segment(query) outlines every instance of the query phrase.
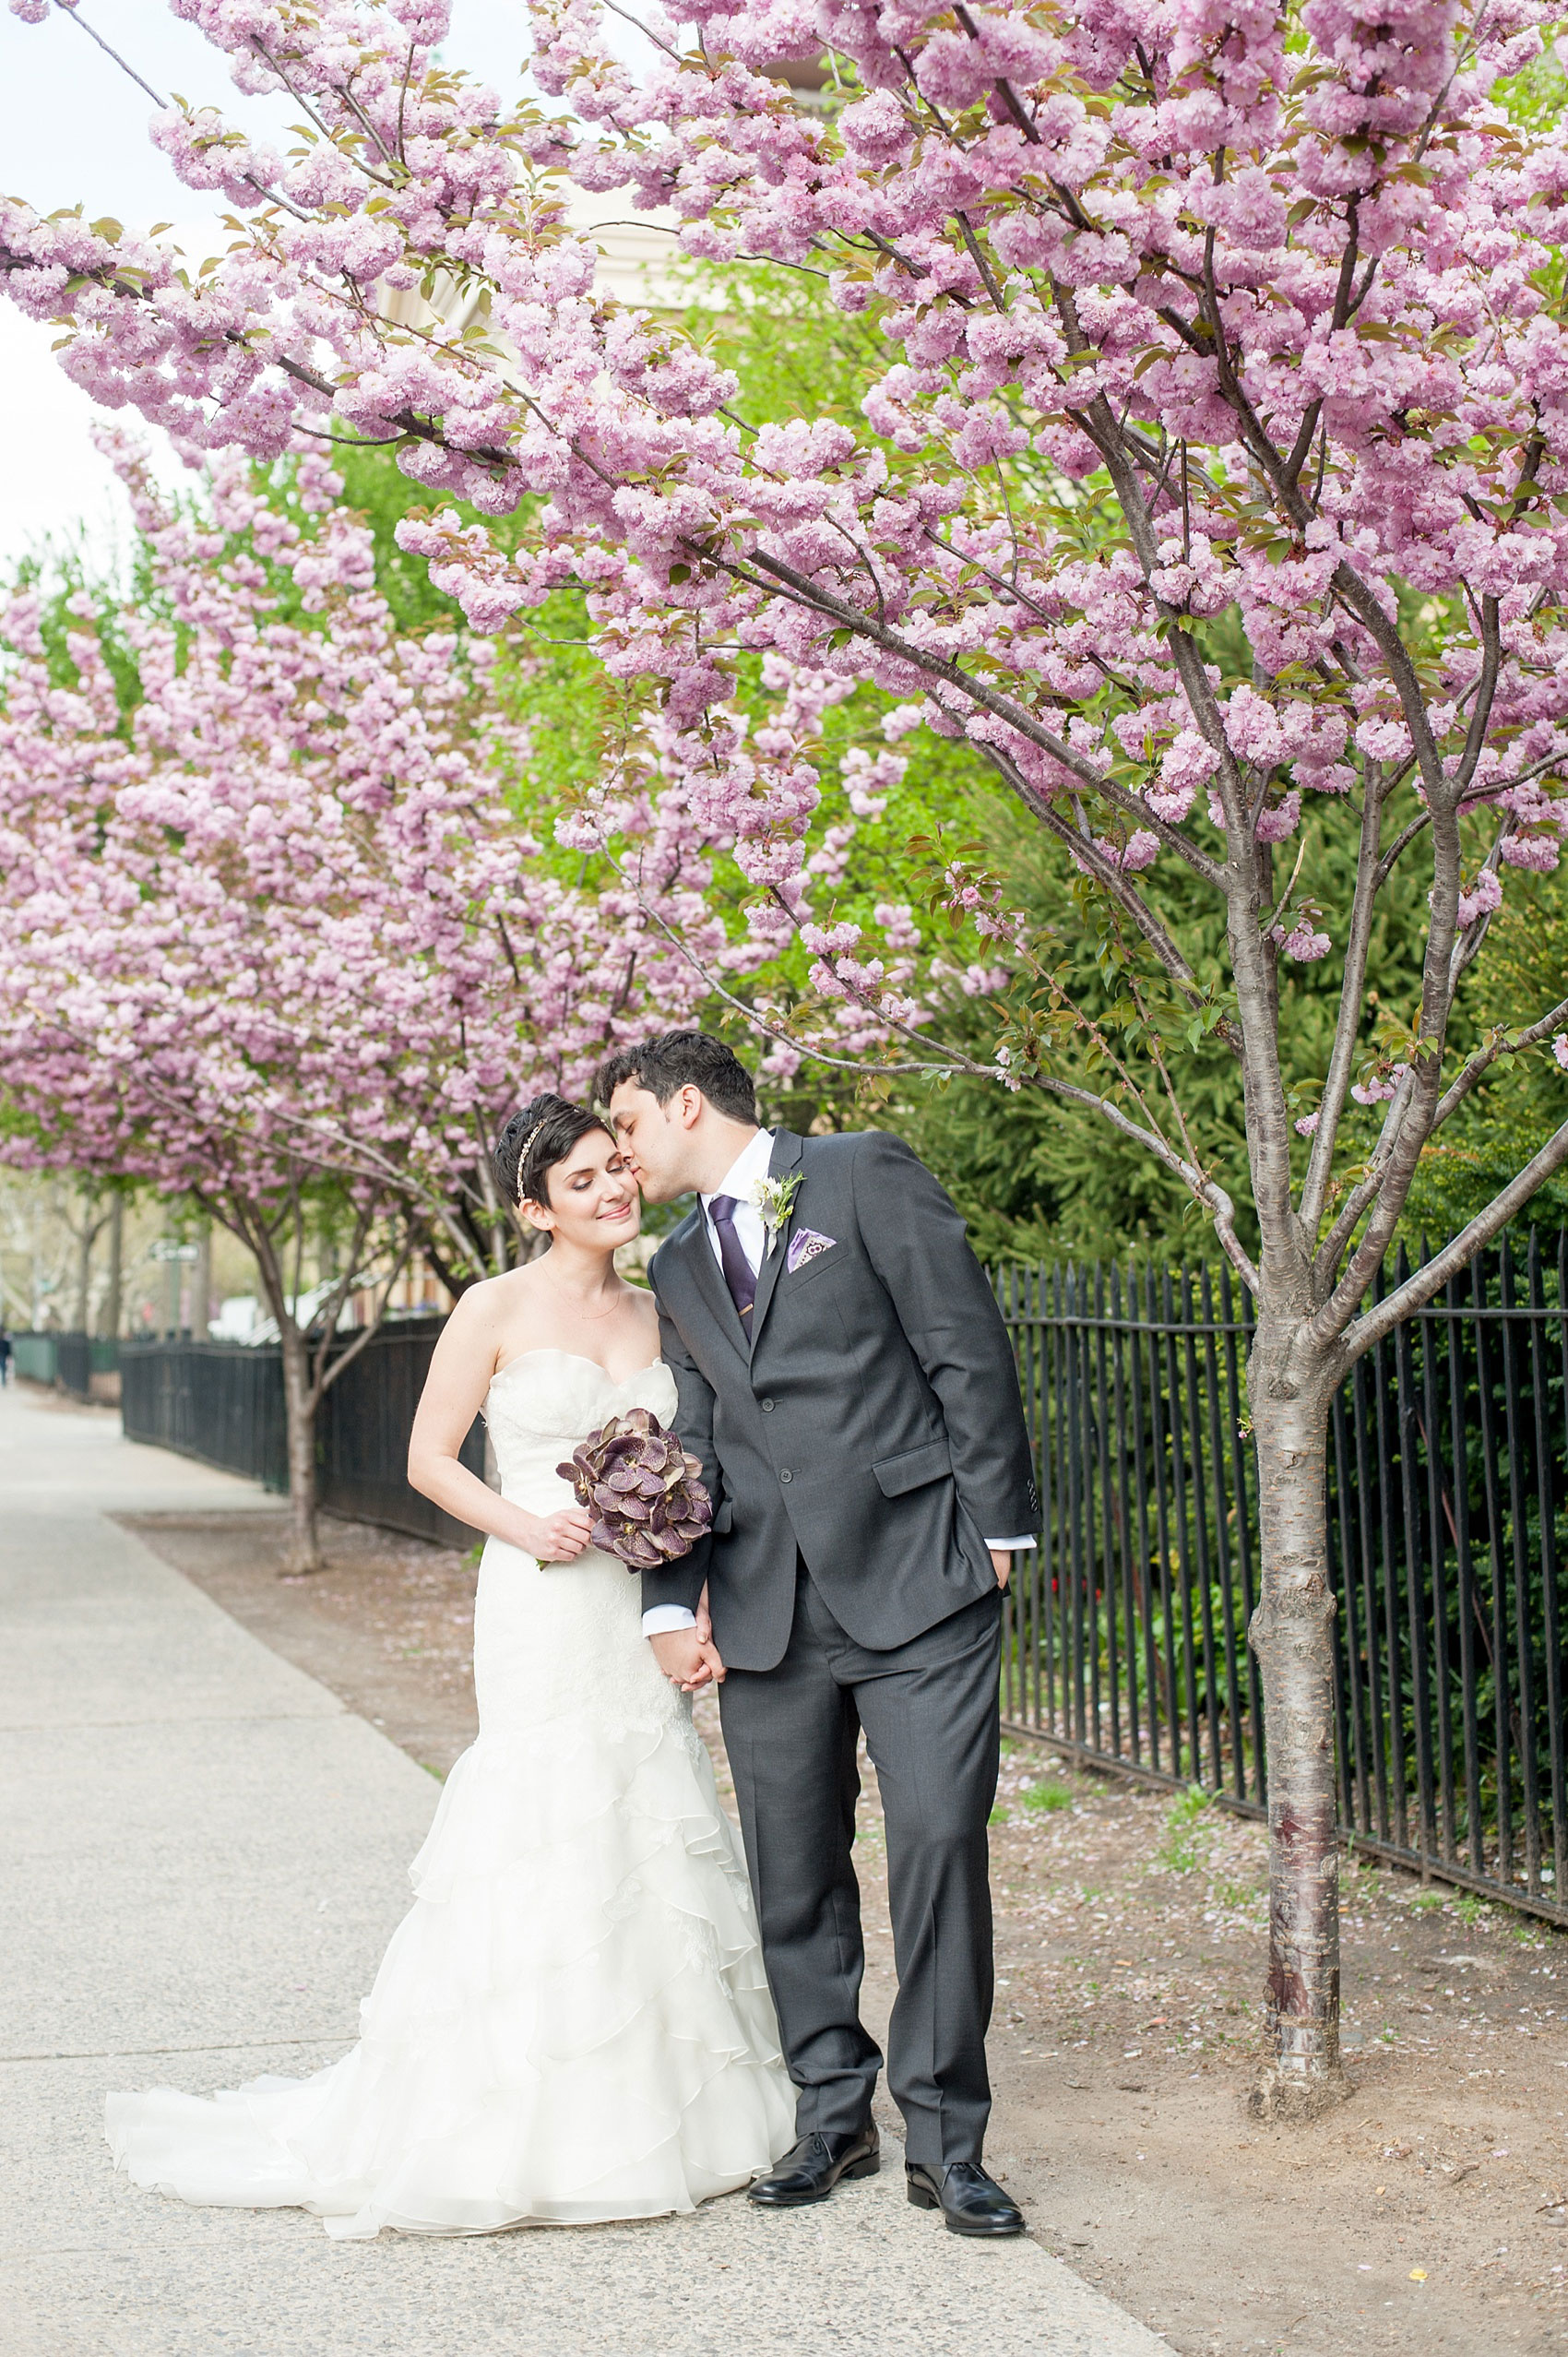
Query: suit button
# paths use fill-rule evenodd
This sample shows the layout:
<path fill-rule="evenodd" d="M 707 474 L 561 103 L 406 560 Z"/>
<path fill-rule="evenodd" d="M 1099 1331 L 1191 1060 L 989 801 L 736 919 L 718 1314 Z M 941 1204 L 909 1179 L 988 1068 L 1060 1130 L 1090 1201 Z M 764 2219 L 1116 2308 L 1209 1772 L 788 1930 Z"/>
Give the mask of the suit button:
<path fill-rule="evenodd" d="M 781 1469 L 779 1475 L 780 1482 L 789 1483 L 792 1479 L 792 1471 L 789 1469 Z"/>
<path fill-rule="evenodd" d="M 772 1412 L 775 1403 L 771 1399 L 763 1399 L 759 1404 L 763 1412 Z"/>

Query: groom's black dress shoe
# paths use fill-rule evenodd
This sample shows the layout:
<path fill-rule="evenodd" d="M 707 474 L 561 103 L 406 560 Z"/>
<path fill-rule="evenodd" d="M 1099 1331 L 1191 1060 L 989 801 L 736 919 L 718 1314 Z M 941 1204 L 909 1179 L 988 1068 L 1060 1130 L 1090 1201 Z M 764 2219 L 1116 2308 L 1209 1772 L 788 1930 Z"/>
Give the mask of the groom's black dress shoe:
<path fill-rule="evenodd" d="M 906 2164 L 908 2197 L 910 2203 L 925 2209 L 942 2208 L 949 2232 L 974 2237 L 1003 2237 L 1023 2233 L 1027 2225 L 1021 2210 L 979 2163 L 956 2162 L 941 2169 L 910 2162 Z"/>
<path fill-rule="evenodd" d="M 873 2122 L 849 2135 L 813 2133 L 802 2138 L 774 2169 L 752 2184 L 748 2197 L 758 2206 L 781 2208 L 805 2205 L 825 2199 L 842 2178 L 864 2178 L 877 2173 L 880 2166 L 879 2133 Z"/>

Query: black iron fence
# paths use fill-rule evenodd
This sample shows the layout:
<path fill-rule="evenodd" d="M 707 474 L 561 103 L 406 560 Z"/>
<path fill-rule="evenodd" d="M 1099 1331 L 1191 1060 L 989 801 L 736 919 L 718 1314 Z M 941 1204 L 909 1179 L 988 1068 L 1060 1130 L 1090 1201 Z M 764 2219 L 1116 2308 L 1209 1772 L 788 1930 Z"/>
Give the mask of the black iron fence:
<path fill-rule="evenodd" d="M 258 1482 L 270 1490 L 286 1494 L 289 1484 L 281 1363 L 279 1349 L 172 1338 L 124 1342 L 121 1352 L 122 1415 L 126 1438 L 156 1445 Z"/>
<path fill-rule="evenodd" d="M 1328 1467 L 1330 1553 L 1336 1590 L 1336 1708 L 1341 1826 L 1364 1849 L 1568 1923 L 1568 1782 L 1562 1710 L 1568 1682 L 1560 1573 L 1568 1556 L 1568 1232 L 1549 1241 L 1532 1232 L 1526 1246 L 1488 1253 L 1359 1363 L 1334 1406 Z M 1266 1790 L 1260 1687 L 1244 1633 L 1258 1591 L 1257 1475 L 1243 1414 L 1251 1306 L 1229 1273 L 1007 1268 L 996 1273 L 997 1292 L 1015 1341 L 1037 1456 L 1044 1523 L 1039 1553 L 1020 1556 L 1007 1607 L 1004 1709 L 1011 1724 L 1086 1757 L 1172 1784 L 1194 1782 L 1249 1813 L 1262 1812 Z"/>
<path fill-rule="evenodd" d="M 1372 1852 L 1568 1923 L 1568 1666 L 1562 1576 L 1568 1560 L 1568 1235 L 1486 1253 L 1358 1364 L 1332 1411 L 1327 1476 L 1341 1827 Z M 1010 1724 L 1085 1757 L 1173 1785 L 1197 1783 L 1238 1808 L 1260 1814 L 1267 1789 L 1259 1681 L 1245 1633 L 1258 1593 L 1257 1475 L 1244 1414 L 1251 1306 L 1229 1272 L 1011 1268 L 996 1272 L 1035 1444 L 1044 1518 L 1039 1552 L 1019 1557 L 1006 1609 L 1004 1711 Z M 120 1346 L 125 1432 L 285 1489 L 288 1476 L 278 1350 L 171 1339 Z M 328 1509 L 449 1543 L 472 1536 L 406 1485 L 407 1435 L 439 1326 L 425 1320 L 389 1327 L 367 1345 L 327 1393 L 317 1429 L 320 1497 Z M 476 1423 L 463 1458 L 483 1471 L 482 1427 Z"/>
<path fill-rule="evenodd" d="M 122 1411 L 126 1437 L 161 1446 L 286 1493 L 289 1483 L 281 1358 L 279 1347 L 171 1339 L 121 1345 Z M 439 1327 L 438 1320 L 401 1321 L 374 1336 L 327 1389 L 316 1422 L 318 1500 L 326 1510 L 447 1544 L 468 1547 L 476 1535 L 409 1486 L 405 1468 L 410 1430 Z M 483 1425 L 476 1421 L 461 1453 L 463 1462 L 482 1477 L 485 1464 Z"/>

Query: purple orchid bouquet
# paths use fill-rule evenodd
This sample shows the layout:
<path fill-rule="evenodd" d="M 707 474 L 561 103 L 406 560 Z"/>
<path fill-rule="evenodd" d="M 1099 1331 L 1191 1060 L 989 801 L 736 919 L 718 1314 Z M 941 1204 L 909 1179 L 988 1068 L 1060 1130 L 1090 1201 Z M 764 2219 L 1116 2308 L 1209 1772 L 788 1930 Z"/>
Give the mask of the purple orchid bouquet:
<path fill-rule="evenodd" d="M 652 1411 L 637 1407 L 590 1434 L 556 1472 L 571 1483 L 579 1504 L 594 1516 L 591 1544 L 616 1556 L 635 1574 L 682 1558 L 712 1526 L 712 1501 L 700 1478 L 700 1461 L 683 1450 L 678 1435 L 663 1428 Z"/>

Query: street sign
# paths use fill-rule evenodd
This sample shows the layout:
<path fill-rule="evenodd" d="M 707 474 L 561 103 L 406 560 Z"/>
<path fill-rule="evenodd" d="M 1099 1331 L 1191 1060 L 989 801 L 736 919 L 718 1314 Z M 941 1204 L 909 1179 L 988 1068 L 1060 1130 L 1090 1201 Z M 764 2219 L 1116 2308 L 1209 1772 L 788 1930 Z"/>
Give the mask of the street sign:
<path fill-rule="evenodd" d="M 157 1263 L 195 1263 L 199 1257 L 199 1248 L 196 1244 L 177 1243 L 167 1239 L 160 1239 L 154 1242 L 149 1248 L 149 1257 Z"/>

